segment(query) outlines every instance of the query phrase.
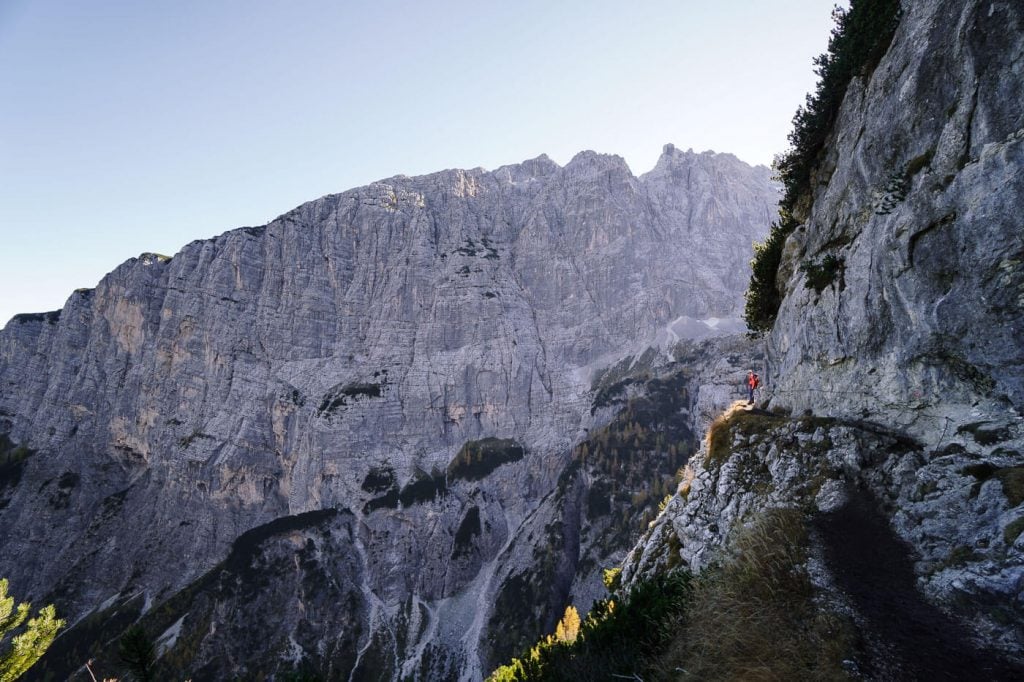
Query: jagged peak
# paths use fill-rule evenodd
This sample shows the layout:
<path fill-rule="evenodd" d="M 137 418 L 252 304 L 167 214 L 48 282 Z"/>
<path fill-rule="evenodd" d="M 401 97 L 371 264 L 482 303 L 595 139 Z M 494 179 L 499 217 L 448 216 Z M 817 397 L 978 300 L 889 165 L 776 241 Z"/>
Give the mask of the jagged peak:
<path fill-rule="evenodd" d="M 662 153 L 651 173 L 669 167 L 673 167 L 683 164 L 737 164 L 747 167 L 752 167 L 731 153 L 723 153 L 707 150 L 697 153 L 691 147 L 683 151 L 670 142 L 663 146 Z"/>
<path fill-rule="evenodd" d="M 632 172 L 624 158 L 618 155 L 601 153 L 590 150 L 585 150 L 578 153 L 565 165 L 564 170 L 568 173 L 574 175 L 611 170 L 623 171 L 632 177 Z"/>
<path fill-rule="evenodd" d="M 508 179 L 513 182 L 520 182 L 535 178 L 546 177 L 562 168 L 546 154 L 542 152 L 539 156 L 514 164 L 505 165 L 496 169 L 493 173 L 496 177 Z"/>

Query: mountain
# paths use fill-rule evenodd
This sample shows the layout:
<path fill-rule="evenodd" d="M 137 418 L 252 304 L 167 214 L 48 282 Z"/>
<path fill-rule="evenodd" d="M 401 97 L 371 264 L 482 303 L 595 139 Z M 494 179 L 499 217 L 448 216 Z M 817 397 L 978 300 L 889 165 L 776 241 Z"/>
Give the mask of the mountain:
<path fill-rule="evenodd" d="M 0 575 L 10 578 L 12 593 L 55 605 L 71 625 L 32 674 L 63 679 L 90 658 L 116 672 L 115 639 L 135 621 L 156 641 L 163 676 L 264 679 L 289 670 L 311 670 L 329 679 L 476 679 L 554 625 L 568 599 L 584 605 L 603 594 L 600 570 L 620 561 L 692 450 L 709 395 L 727 395 L 753 351 L 741 341 L 717 339 L 669 348 L 683 336 L 712 337 L 737 328 L 752 241 L 763 238 L 779 196 L 766 168 L 748 166 L 729 154 L 681 152 L 668 144 L 654 170 L 636 178 L 621 158 L 583 151 L 562 168 L 545 156 L 495 170 L 451 170 L 416 178 L 399 176 L 303 205 L 266 224 L 191 243 L 172 258 L 146 253 L 117 267 L 93 290 L 77 290 L 59 312 L 15 316 L 0 333 L 0 524 Z"/>
<path fill-rule="evenodd" d="M 779 509 L 798 510 L 807 536 L 802 571 L 813 584 L 816 604 L 846 621 L 854 634 L 845 669 L 867 679 L 1020 679 L 1024 671 L 1024 394 L 1024 231 L 1024 109 L 1018 94 L 1024 91 L 1024 8 L 1017 2 L 944 1 L 894 4 L 899 25 L 882 57 L 853 76 L 805 187 L 793 203 L 794 230 L 784 242 L 776 283 L 783 299 L 767 342 L 769 377 L 761 411 L 731 410 L 712 428 L 683 485 L 625 562 L 624 585 L 637 586 L 679 565 L 697 574 L 733 555 L 738 539 Z M 865 13 L 886 3 L 860 2 Z"/>

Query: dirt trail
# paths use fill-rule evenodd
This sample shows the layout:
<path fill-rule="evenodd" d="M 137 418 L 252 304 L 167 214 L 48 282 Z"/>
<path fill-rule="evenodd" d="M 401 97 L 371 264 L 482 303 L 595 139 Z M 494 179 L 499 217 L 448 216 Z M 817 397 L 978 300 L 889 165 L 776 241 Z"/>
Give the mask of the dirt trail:
<path fill-rule="evenodd" d="M 825 561 L 837 584 L 861 616 L 867 642 L 860 661 L 863 675 L 872 680 L 925 680 L 932 682 L 943 680 L 1024 680 L 1024 666 L 1018 666 L 990 651 L 978 648 L 971 642 L 969 630 L 926 601 L 917 589 L 909 547 L 896 536 L 885 519 L 864 494 L 854 494 L 850 503 L 837 511 L 819 515 L 814 522 L 815 533 L 823 545 Z"/>

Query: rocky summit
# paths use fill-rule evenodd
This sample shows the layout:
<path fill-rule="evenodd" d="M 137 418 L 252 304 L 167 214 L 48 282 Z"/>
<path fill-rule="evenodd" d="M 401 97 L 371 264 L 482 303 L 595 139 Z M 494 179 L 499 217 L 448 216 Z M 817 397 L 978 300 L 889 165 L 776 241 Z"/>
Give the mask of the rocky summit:
<path fill-rule="evenodd" d="M 568 601 L 585 606 L 604 594 L 600 571 L 622 560 L 697 443 L 695 435 L 731 398 L 756 350 L 727 332 L 737 332 L 752 242 L 764 237 L 779 197 L 767 167 L 750 167 L 728 154 L 682 152 L 668 144 L 653 171 L 636 178 L 621 158 L 583 151 L 562 168 L 545 156 L 495 170 L 451 170 L 421 177 L 396 177 L 307 203 L 260 227 L 246 227 L 188 245 L 172 257 L 146 253 L 119 266 L 92 289 L 75 291 L 61 311 L 15 316 L 0 333 L 0 573 L 19 597 L 55 605 L 69 625 L 29 677 L 85 679 L 84 662 L 107 674 L 118 673 L 117 640 L 134 623 L 154 640 L 160 679 L 264 679 L 307 670 L 327 679 L 477 679 L 551 629 Z"/>

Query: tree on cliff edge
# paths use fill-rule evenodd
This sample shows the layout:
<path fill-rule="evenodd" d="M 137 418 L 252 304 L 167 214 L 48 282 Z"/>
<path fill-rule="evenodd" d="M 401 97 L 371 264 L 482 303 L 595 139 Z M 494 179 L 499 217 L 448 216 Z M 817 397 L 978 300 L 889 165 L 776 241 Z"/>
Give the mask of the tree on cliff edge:
<path fill-rule="evenodd" d="M 50 605 L 42 608 L 36 617 L 29 619 L 23 631 L 12 638 L 9 643 L 5 641 L 8 635 L 23 625 L 32 608 L 26 601 L 15 607 L 15 599 L 7 594 L 8 579 L 0 579 L 0 682 L 10 682 L 18 678 L 36 662 L 50 646 L 60 628 L 65 624 L 63 620 L 57 619 L 54 607 Z"/>

